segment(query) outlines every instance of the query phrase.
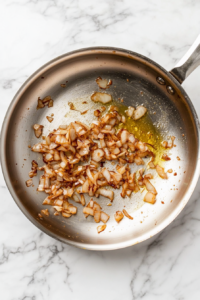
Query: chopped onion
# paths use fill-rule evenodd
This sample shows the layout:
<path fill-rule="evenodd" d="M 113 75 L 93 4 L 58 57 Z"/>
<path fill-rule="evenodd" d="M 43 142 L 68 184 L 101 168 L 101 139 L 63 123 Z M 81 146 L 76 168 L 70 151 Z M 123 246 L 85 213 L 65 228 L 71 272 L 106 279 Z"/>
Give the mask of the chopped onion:
<path fill-rule="evenodd" d="M 103 79 L 100 77 L 99 76 L 96 80 L 97 83 L 100 88 L 103 89 L 109 88 L 109 87 L 112 83 L 112 81 L 110 80 L 108 81 L 107 79 Z"/>
<path fill-rule="evenodd" d="M 104 176 L 108 183 L 109 182 L 110 182 L 111 177 L 109 171 L 105 168 L 103 168 L 102 171 L 103 176 Z"/>
<path fill-rule="evenodd" d="M 77 193 L 74 193 L 72 197 L 73 200 L 77 203 L 81 203 L 80 199 Z"/>
<path fill-rule="evenodd" d="M 39 97 L 38 100 L 37 110 L 44 107 L 44 105 L 41 99 Z"/>
<path fill-rule="evenodd" d="M 122 115 L 121 122 L 125 124 L 126 123 L 126 119 L 125 116 Z"/>
<path fill-rule="evenodd" d="M 95 150 L 94 150 L 91 156 L 92 160 L 97 162 L 101 161 L 104 155 L 104 151 L 101 149 L 97 149 Z"/>
<path fill-rule="evenodd" d="M 34 132 L 36 137 L 39 138 L 42 134 L 44 125 L 43 127 L 43 125 L 35 124 L 33 126 Z"/>
<path fill-rule="evenodd" d="M 94 219 L 96 223 L 99 223 L 101 219 L 101 211 L 97 210 L 95 210 L 94 213 Z"/>
<path fill-rule="evenodd" d="M 48 116 L 46 116 L 47 120 L 51 123 L 54 119 L 52 117 Z"/>
<path fill-rule="evenodd" d="M 63 195 L 67 196 L 68 197 L 72 197 L 72 196 L 74 192 L 74 188 L 66 187 L 68 188 L 63 188 Z"/>
<path fill-rule="evenodd" d="M 143 106 L 138 106 L 134 112 L 133 115 L 133 119 L 136 120 L 137 120 L 144 116 L 147 111 L 147 109 Z"/>
<path fill-rule="evenodd" d="M 93 95 L 92 93 L 91 100 L 95 102 L 100 102 L 104 104 L 108 103 L 108 102 L 112 101 L 112 96 L 110 94 L 99 92 L 95 92 Z"/>
<path fill-rule="evenodd" d="M 100 217 L 102 222 L 105 223 L 109 220 L 110 216 L 104 212 L 101 211 Z"/>
<path fill-rule="evenodd" d="M 151 169 L 155 169 L 157 167 L 155 165 L 151 160 L 148 164 L 148 165 Z"/>
<path fill-rule="evenodd" d="M 126 113 L 128 117 L 132 117 L 134 113 L 135 109 L 134 107 L 129 106 L 127 111 L 126 112 Z"/>
<path fill-rule="evenodd" d="M 137 154 L 134 159 L 135 163 L 138 165 L 144 165 L 144 160 L 143 162 L 142 158 L 140 158 Z"/>
<path fill-rule="evenodd" d="M 48 102 L 48 107 L 53 107 L 53 99 L 49 99 L 51 100 Z"/>
<path fill-rule="evenodd" d="M 31 186 L 33 182 L 32 179 L 30 179 L 26 181 L 26 186 L 29 187 Z"/>
<path fill-rule="evenodd" d="M 151 193 L 152 192 L 147 192 L 147 193 L 144 198 L 144 201 L 150 203 L 150 204 L 154 204 L 156 201 L 156 195 Z"/>
<path fill-rule="evenodd" d="M 134 143 L 135 142 L 135 138 L 133 134 L 129 134 L 128 139 L 131 143 Z"/>
<path fill-rule="evenodd" d="M 43 105 L 49 104 L 47 103 L 51 100 L 51 96 L 47 96 L 41 101 L 45 104 Z"/>
<path fill-rule="evenodd" d="M 101 209 L 101 207 L 97 202 L 93 201 L 93 208 L 96 212 L 96 210 L 100 211 Z"/>
<path fill-rule="evenodd" d="M 77 207 L 73 206 L 74 205 L 69 205 L 67 209 L 67 213 L 74 214 L 78 213 L 77 212 Z"/>
<path fill-rule="evenodd" d="M 115 216 L 114 214 L 115 219 L 118 223 L 122 220 L 124 216 L 122 212 L 120 211 L 116 211 Z"/>
<path fill-rule="evenodd" d="M 114 192 L 113 191 L 101 188 L 100 187 L 97 191 L 97 195 L 101 195 L 105 197 L 110 199 L 112 202 L 114 198 Z"/>
<path fill-rule="evenodd" d="M 82 193 L 88 193 L 89 191 L 89 183 L 88 179 L 87 179 L 82 186 Z"/>
<path fill-rule="evenodd" d="M 148 149 L 149 148 L 145 145 L 146 144 L 140 141 L 139 141 L 135 143 L 135 147 L 141 151 L 142 152 L 146 152 Z"/>
<path fill-rule="evenodd" d="M 89 168 L 87 168 L 86 173 L 88 177 L 93 184 L 96 184 L 96 179 L 95 181 L 94 177 Z"/>
<path fill-rule="evenodd" d="M 121 143 L 124 144 L 126 143 L 129 137 L 129 134 L 127 130 L 123 130 L 121 134 Z"/>
<path fill-rule="evenodd" d="M 132 220 L 133 220 L 133 217 L 129 215 L 127 211 L 124 209 L 123 210 L 123 214 L 128 218 Z"/>
<path fill-rule="evenodd" d="M 99 233 L 105 230 L 107 226 L 108 225 L 99 225 L 97 228 L 97 232 Z"/>
<path fill-rule="evenodd" d="M 72 217 L 71 216 L 71 214 L 70 213 L 62 212 L 62 216 L 66 218 Z"/>
<path fill-rule="evenodd" d="M 163 160 L 168 161 L 172 159 L 167 155 L 167 154 L 163 154 L 162 157 Z"/>
<path fill-rule="evenodd" d="M 93 216 L 94 216 L 94 210 L 92 208 L 88 207 L 84 207 L 83 209 L 83 213 L 86 214 Z"/>
<path fill-rule="evenodd" d="M 61 206 L 53 206 L 56 211 L 61 212 L 63 210 Z"/>
<path fill-rule="evenodd" d="M 34 159 L 32 162 L 32 167 L 30 172 L 29 173 L 29 177 L 32 178 L 37 175 L 37 171 L 38 165 L 36 161 Z"/>
<path fill-rule="evenodd" d="M 85 198 L 83 194 L 80 194 L 80 201 L 83 206 L 85 206 Z"/>
<path fill-rule="evenodd" d="M 164 168 L 163 168 L 158 165 L 156 165 L 156 170 L 159 176 L 164 179 L 168 179 L 167 175 L 164 171 Z"/>
<path fill-rule="evenodd" d="M 145 185 L 147 190 L 153 194 L 157 195 L 157 192 L 155 188 L 146 177 L 145 179 L 144 177 L 143 181 Z"/>
<path fill-rule="evenodd" d="M 44 209 L 46 210 L 41 210 L 41 213 L 47 216 L 49 216 L 49 213 L 48 209 Z"/>
<path fill-rule="evenodd" d="M 76 138 L 77 137 L 76 132 L 74 128 L 70 128 L 69 134 L 70 136 L 71 141 L 74 141 Z"/>
<path fill-rule="evenodd" d="M 165 148 L 169 148 L 170 149 L 174 147 L 174 143 L 175 137 L 173 136 L 171 136 L 171 142 L 169 142 L 165 141 L 161 142 L 161 145 Z"/>
<path fill-rule="evenodd" d="M 60 125 L 59 128 L 62 129 L 67 129 L 68 125 Z"/>
<path fill-rule="evenodd" d="M 118 170 L 116 171 L 122 175 L 125 173 L 126 169 L 126 168 L 127 167 L 123 166 L 122 167 L 117 169 Z"/>

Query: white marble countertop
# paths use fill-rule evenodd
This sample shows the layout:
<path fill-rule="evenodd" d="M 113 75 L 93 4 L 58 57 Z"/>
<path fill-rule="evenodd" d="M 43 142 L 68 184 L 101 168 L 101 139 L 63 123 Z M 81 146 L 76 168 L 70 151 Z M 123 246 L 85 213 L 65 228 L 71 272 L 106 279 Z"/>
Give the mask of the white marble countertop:
<path fill-rule="evenodd" d="M 135 246 L 125 249 L 107 252 L 84 251 L 61 243 L 54 240 L 37 229 L 22 213 L 18 208 L 7 190 L 2 174 L 0 178 L 1 209 L 0 216 L 0 296 L 1 300 L 41 300 L 68 299 L 97 300 L 104 299 L 115 300 L 119 299 L 134 300 L 138 299 L 151 300 L 157 299 L 170 300 L 200 299 L 200 286 L 199 282 L 200 270 L 200 203 L 199 199 L 200 189 L 199 183 L 186 207 L 174 222 L 154 238 Z M 48 61 L 66 52 L 83 47 L 99 45 L 115 46 L 129 49 L 144 54 L 162 65 L 167 69 L 171 69 L 187 50 L 199 33 L 200 23 L 199 13 L 200 9 L 200 2 L 187 0 L 169 1 L 104 0 L 100 1 L 90 0 L 83 1 L 79 0 L 7 0 L 0 2 L 0 38 L 1 42 L 0 53 L 0 124 L 2 122 L 8 106 L 14 95 L 21 85 L 35 70 Z M 200 82 L 200 67 L 186 81 L 183 85 L 193 102 L 200 116 Z"/>

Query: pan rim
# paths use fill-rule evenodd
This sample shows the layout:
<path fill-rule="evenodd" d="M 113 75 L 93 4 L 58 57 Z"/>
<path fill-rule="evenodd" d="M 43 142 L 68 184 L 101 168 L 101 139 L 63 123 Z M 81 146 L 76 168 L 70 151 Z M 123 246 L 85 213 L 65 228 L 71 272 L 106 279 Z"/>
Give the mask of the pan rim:
<path fill-rule="evenodd" d="M 78 247 L 83 249 L 103 251 L 108 250 L 113 250 L 128 247 L 141 242 L 157 234 L 170 224 L 179 214 L 188 202 L 193 192 L 198 180 L 200 172 L 200 150 L 199 127 L 199 122 L 197 114 L 191 101 L 187 94 L 178 81 L 167 71 L 161 66 L 152 60 L 138 53 L 121 48 L 113 47 L 100 47 L 91 47 L 83 48 L 66 53 L 51 60 L 38 69 L 27 79 L 14 96 L 8 108 L 2 124 L 0 143 L 0 158 L 3 176 L 9 191 L 16 204 L 27 218 L 38 228 L 48 235 L 61 242 Z M 115 55 L 120 54 L 130 56 L 143 60 L 147 63 L 156 67 L 172 80 L 186 100 L 193 117 L 197 134 L 197 143 L 198 147 L 197 164 L 193 176 L 191 184 L 186 194 L 182 199 L 183 204 L 177 207 L 170 215 L 167 222 L 163 222 L 156 227 L 155 229 L 151 230 L 151 235 L 147 233 L 143 235 L 135 241 L 135 238 L 113 244 L 95 244 L 81 243 L 60 238 L 32 217 L 21 203 L 20 199 L 15 192 L 10 181 L 9 174 L 6 163 L 6 149 L 7 129 L 11 120 L 10 116 L 12 115 L 14 107 L 19 101 L 20 97 L 31 83 L 33 82 L 47 70 L 52 68 L 55 65 L 60 63 L 68 58 L 88 52 L 89 51 L 95 51 L 100 54 L 103 51 L 108 51 Z"/>

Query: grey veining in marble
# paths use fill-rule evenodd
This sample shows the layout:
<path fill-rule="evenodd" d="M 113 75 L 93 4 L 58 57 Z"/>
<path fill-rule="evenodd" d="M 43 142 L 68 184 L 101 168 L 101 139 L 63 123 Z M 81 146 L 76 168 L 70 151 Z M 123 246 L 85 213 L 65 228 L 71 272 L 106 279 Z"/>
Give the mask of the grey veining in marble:
<path fill-rule="evenodd" d="M 133 300 L 143 299 L 148 300 L 160 299 L 165 300 L 195 300 L 200 298 L 200 187 L 199 182 L 190 201 L 182 212 L 174 222 L 157 236 L 143 243 L 126 249 L 108 252 L 96 252 L 80 250 L 56 241 L 42 233 L 28 221 L 15 204 L 6 187 L 1 173 L 0 180 L 1 209 L 0 214 L 0 300 L 42 300 L 67 299 L 78 300 L 103 299 L 116 300 L 120 299 Z M 55 57 L 71 50 L 89 46 L 102 45 L 122 47 L 144 54 L 170 70 L 189 47 L 199 33 L 200 25 L 199 13 L 200 9 L 200 1 L 185 0 L 169 1 L 104 0 L 100 1 L 90 0 L 8 0 L 0 2 L 0 38 L 1 42 L 0 53 L 0 124 L 2 124 L 4 116 L 12 98 L 23 82 L 39 67 Z M 199 115 L 200 115 L 199 85 L 200 67 L 186 81 L 183 85 L 192 100 Z"/>

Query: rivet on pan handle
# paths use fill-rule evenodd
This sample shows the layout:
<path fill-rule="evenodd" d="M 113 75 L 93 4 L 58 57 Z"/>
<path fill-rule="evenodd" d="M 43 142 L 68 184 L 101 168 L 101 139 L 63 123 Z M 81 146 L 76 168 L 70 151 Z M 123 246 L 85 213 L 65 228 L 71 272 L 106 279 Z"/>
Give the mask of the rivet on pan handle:
<path fill-rule="evenodd" d="M 196 67 L 200 65 L 200 34 L 192 45 L 187 52 L 178 63 L 170 72 L 179 82 L 180 83 L 182 83 L 196 68 Z"/>

